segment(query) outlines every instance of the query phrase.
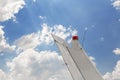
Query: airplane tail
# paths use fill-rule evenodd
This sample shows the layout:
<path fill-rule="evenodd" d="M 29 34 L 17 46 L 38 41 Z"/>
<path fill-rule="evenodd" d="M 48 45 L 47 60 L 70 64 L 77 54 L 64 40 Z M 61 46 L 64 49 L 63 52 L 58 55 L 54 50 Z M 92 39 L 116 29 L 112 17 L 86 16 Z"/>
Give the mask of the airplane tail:
<path fill-rule="evenodd" d="M 103 80 L 103 79 L 95 67 L 92 63 L 87 55 L 80 45 L 78 40 L 78 36 L 73 36 L 72 41 L 72 48 L 70 48 L 66 42 L 64 40 L 57 36 L 52 34 L 53 38 L 54 38 L 55 42 L 57 45 L 63 57 L 64 61 L 66 64 L 69 70 L 69 72 L 70 72 L 73 79 L 74 80 Z"/>

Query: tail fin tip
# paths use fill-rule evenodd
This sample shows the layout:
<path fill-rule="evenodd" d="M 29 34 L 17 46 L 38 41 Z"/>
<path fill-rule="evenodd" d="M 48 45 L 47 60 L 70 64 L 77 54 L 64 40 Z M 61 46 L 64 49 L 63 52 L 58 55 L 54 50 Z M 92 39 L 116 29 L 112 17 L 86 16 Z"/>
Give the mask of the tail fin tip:
<path fill-rule="evenodd" d="M 73 35 L 72 40 L 78 40 L 79 39 L 78 36 L 74 36 Z"/>

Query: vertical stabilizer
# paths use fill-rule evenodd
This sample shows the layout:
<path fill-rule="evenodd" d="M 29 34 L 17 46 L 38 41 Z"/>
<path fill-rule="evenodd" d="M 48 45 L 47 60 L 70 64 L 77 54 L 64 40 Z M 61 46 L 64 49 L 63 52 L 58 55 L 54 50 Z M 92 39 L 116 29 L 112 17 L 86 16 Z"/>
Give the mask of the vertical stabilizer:
<path fill-rule="evenodd" d="M 81 74 L 84 79 L 85 80 L 103 80 L 103 79 L 99 73 L 96 68 L 92 63 L 89 58 L 84 51 L 79 43 L 78 38 L 73 38 L 77 36 L 73 36 L 72 41 L 72 47 L 70 51 L 70 54 L 72 58 L 75 63 Z"/>
<path fill-rule="evenodd" d="M 74 80 L 103 80 L 103 79 L 98 72 L 91 62 L 88 57 L 85 53 L 81 46 L 80 45 L 78 40 L 78 36 L 73 36 L 72 41 L 72 48 L 70 48 L 64 40 L 52 34 L 53 37 L 60 51 L 67 66 L 69 70 L 69 72 L 70 72 L 73 79 Z"/>

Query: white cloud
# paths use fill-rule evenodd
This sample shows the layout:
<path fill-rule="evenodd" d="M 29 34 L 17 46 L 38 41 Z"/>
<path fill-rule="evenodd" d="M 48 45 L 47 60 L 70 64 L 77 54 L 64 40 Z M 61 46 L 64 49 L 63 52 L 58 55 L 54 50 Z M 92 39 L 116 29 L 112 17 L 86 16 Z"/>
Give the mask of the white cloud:
<path fill-rule="evenodd" d="M 120 80 L 120 60 L 119 60 L 116 65 L 113 71 L 111 72 L 106 72 L 106 74 L 102 77 L 106 80 Z M 119 48 L 115 48 L 117 49 L 113 50 L 114 54 L 119 55 L 120 55 L 120 49 Z"/>
<path fill-rule="evenodd" d="M 102 77 L 106 80 L 114 80 L 112 78 L 112 74 L 108 72 Z"/>
<path fill-rule="evenodd" d="M 33 2 L 36 2 L 36 0 L 33 0 Z"/>
<path fill-rule="evenodd" d="M 89 56 L 89 58 L 95 67 L 96 67 L 95 58 L 91 56 Z"/>
<path fill-rule="evenodd" d="M 118 48 L 117 48 L 114 50 L 113 51 L 116 55 L 120 55 L 120 49 Z"/>
<path fill-rule="evenodd" d="M 112 4 L 114 8 L 115 7 L 116 9 L 120 9 L 120 0 L 114 0 Z"/>
<path fill-rule="evenodd" d="M 47 18 L 44 16 L 39 16 L 40 19 L 45 20 Z"/>
<path fill-rule="evenodd" d="M 6 21 L 12 18 L 15 19 L 15 16 L 14 15 L 18 13 L 20 9 L 22 9 L 25 4 L 24 0 L 0 0 L 0 22 Z"/>
<path fill-rule="evenodd" d="M 38 79 L 45 80 L 70 80 L 70 76 L 66 68 L 63 64 L 63 60 L 61 56 L 59 56 L 56 52 L 48 51 L 44 51 L 38 52 L 32 49 L 28 49 L 26 50 L 21 53 L 10 62 L 7 63 L 8 68 L 9 67 L 10 71 L 9 75 L 8 76 L 6 76 L 10 78 L 6 80 L 40 80 Z"/>
<path fill-rule="evenodd" d="M 15 41 L 15 45 L 17 46 L 19 50 L 24 50 L 30 48 L 36 48 L 34 47 L 38 46 L 39 42 L 40 44 L 39 37 L 39 33 L 30 33 L 32 34 L 25 35 L 21 37 Z"/>
<path fill-rule="evenodd" d="M 61 25 L 48 26 L 45 22 L 43 25 L 42 23 L 42 28 L 43 28 L 40 32 L 40 41 L 44 43 L 49 44 L 53 41 L 53 39 L 51 35 L 51 33 L 52 33 L 64 39 L 65 39 L 75 34 L 77 34 L 77 31 L 73 29 L 70 27 L 66 28 L 65 26 Z"/>
<path fill-rule="evenodd" d="M 62 25 L 60 25 L 48 26 L 48 25 L 44 23 L 45 24 L 40 25 L 42 26 L 42 30 L 35 33 L 30 33 L 32 34 L 25 35 L 15 41 L 15 46 L 16 44 L 19 50 L 23 50 L 31 48 L 36 48 L 37 46 L 42 44 L 43 42 L 45 46 L 45 43 L 47 45 L 51 45 L 49 44 L 53 43 L 53 39 L 51 35 L 51 33 L 52 33 L 64 39 L 65 39 L 70 36 L 77 33 L 77 31 L 76 30 L 72 30 L 71 27 L 69 27 L 67 28 Z"/>
<path fill-rule="evenodd" d="M 116 65 L 114 69 L 111 73 L 109 72 L 108 72 L 102 77 L 106 80 L 120 80 L 120 60 L 119 60 Z"/>
<path fill-rule="evenodd" d="M 4 73 L 5 72 L 0 69 L 0 80 L 5 80 L 6 78 L 6 74 Z"/>
<path fill-rule="evenodd" d="M 4 35 L 3 26 L 0 26 L 0 53 L 11 52 L 15 49 L 15 46 L 14 45 L 12 46 L 9 45 L 6 40 Z"/>
<path fill-rule="evenodd" d="M 120 80 L 120 61 L 118 61 L 116 66 L 115 67 L 114 71 L 112 72 L 113 78 L 113 79 L 118 80 L 119 79 Z"/>

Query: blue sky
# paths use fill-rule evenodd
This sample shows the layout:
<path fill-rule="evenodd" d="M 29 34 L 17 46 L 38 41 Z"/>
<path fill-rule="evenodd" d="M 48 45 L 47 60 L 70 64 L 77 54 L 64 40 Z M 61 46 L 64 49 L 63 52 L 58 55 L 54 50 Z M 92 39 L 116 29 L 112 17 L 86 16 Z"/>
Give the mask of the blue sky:
<path fill-rule="evenodd" d="M 91 0 L 93 1 L 87 0 L 51 0 L 8 0 L 4 1 L 0 0 L 0 49 L 0 79 L 6 80 L 8 78 L 11 80 L 22 80 L 26 79 L 33 80 L 39 80 L 40 77 L 41 79 L 42 80 L 69 80 L 69 76 L 65 66 L 59 65 L 64 62 L 62 61 L 61 56 L 53 41 L 53 40 L 50 34 L 51 32 L 61 37 L 67 41 L 69 43 L 72 36 L 77 34 L 79 37 L 79 42 L 84 45 L 83 46 L 83 47 L 88 55 L 92 57 L 95 64 L 98 69 L 103 76 L 105 80 L 119 80 L 120 78 L 120 72 L 119 74 L 120 68 L 120 40 L 119 36 L 120 32 L 120 0 Z M 68 75 L 66 77 L 62 75 L 63 73 Z M 44 72 L 51 71 L 51 73 L 46 73 Z M 53 65 L 50 67 L 48 67 L 49 65 L 47 64 Z M 55 66 L 57 66 L 53 69 L 52 67 Z M 45 57 L 41 58 L 41 55 Z M 83 39 L 84 37 L 84 41 L 82 41 Z M 44 77 L 42 77 L 43 75 L 44 74 Z M 40 66 L 43 65 L 42 67 Z M 25 73 L 26 75 L 23 74 Z"/>

